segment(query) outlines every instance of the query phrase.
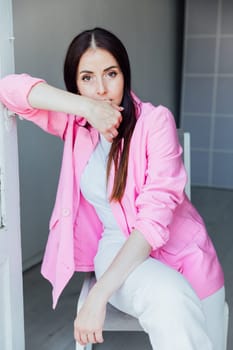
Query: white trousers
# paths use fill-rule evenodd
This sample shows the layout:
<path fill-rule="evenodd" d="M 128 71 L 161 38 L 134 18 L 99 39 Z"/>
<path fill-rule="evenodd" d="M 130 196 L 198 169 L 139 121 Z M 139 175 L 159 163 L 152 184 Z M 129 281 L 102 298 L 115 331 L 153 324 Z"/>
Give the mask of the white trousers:
<path fill-rule="evenodd" d="M 149 336 L 153 350 L 216 350 L 223 349 L 224 339 L 224 312 L 225 292 L 224 287 L 204 300 L 200 300 L 190 285 L 182 275 L 173 269 L 150 257 L 132 272 L 124 283 L 113 295 L 109 301 L 115 307 L 137 318 L 144 330 Z M 95 271 L 97 280 L 104 273 L 117 253 L 124 243 L 125 238 L 118 233 L 109 232 L 100 240 L 99 245 L 98 252 L 95 258 Z"/>

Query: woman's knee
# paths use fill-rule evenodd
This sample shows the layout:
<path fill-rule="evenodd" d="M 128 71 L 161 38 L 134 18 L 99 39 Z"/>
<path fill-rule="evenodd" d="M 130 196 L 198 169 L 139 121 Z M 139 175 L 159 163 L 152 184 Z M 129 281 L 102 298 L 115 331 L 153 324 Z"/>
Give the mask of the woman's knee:
<path fill-rule="evenodd" d="M 178 313 L 182 316 L 182 309 L 186 314 L 189 309 L 193 309 L 195 304 L 195 307 L 201 309 L 201 303 L 198 297 L 193 289 L 186 279 L 178 272 L 169 268 L 167 271 L 166 267 L 163 272 L 159 278 L 153 277 L 153 275 L 148 275 L 148 277 L 145 281 L 141 281 L 144 285 L 139 288 L 139 294 L 135 298 L 135 306 L 139 313 L 143 310 L 150 309 L 156 314 L 169 312 Z"/>

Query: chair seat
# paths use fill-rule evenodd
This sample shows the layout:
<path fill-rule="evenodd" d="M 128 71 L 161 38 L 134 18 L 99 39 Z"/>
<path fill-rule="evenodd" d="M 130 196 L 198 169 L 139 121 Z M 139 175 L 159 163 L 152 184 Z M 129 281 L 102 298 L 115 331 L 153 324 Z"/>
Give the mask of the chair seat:
<path fill-rule="evenodd" d="M 125 313 L 120 311 L 108 303 L 107 308 L 106 317 L 103 330 L 106 331 L 143 331 L 143 330 L 139 323 L 137 319 Z M 124 327 L 121 327 L 123 323 Z"/>

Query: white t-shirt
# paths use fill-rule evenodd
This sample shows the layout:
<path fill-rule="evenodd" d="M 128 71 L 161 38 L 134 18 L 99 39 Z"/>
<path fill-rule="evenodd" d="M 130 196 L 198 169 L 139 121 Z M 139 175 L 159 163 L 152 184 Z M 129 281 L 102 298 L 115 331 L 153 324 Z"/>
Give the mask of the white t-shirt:
<path fill-rule="evenodd" d="M 82 174 L 80 184 L 80 188 L 83 195 L 86 200 L 93 205 L 100 220 L 103 223 L 105 232 L 109 230 L 119 230 L 118 225 L 113 215 L 107 196 L 106 171 L 108 156 L 111 145 L 101 134 L 99 142 L 91 156 Z"/>

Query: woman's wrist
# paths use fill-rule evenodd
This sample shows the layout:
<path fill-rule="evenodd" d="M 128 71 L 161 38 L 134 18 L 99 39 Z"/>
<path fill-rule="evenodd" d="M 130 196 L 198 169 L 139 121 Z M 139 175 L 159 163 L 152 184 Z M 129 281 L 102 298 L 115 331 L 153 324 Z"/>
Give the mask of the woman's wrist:
<path fill-rule="evenodd" d="M 94 109 L 95 111 L 95 103 L 97 102 L 90 98 L 85 96 L 77 95 L 77 104 L 78 102 L 79 115 L 83 117 L 92 125 L 93 123 L 93 119 L 95 116 Z"/>
<path fill-rule="evenodd" d="M 109 292 L 107 285 L 105 286 L 101 283 L 98 280 L 95 285 L 94 285 L 90 291 L 88 296 L 91 297 L 95 298 L 96 301 L 97 299 L 99 304 L 100 303 L 103 305 L 107 304 L 108 301 L 111 296 L 110 290 Z"/>

